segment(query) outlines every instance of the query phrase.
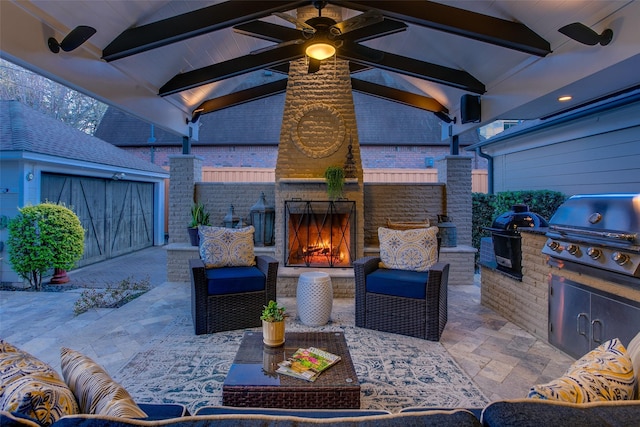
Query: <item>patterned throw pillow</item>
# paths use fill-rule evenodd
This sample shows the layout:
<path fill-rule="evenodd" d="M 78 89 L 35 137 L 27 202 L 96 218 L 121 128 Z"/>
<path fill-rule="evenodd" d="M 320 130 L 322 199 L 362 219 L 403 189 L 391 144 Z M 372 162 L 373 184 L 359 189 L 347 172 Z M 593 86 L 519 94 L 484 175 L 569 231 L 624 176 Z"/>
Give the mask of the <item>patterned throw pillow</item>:
<path fill-rule="evenodd" d="M 255 265 L 254 242 L 253 238 L 254 234 L 254 227 L 250 226 L 238 229 L 234 229 L 221 227 L 203 226 L 199 226 L 200 246 L 200 256 L 207 268 L 252 266 Z"/>
<path fill-rule="evenodd" d="M 557 400 L 575 403 L 584 403 L 596 401 L 629 400 L 634 398 L 636 383 L 631 360 L 619 339 L 615 338 L 602 344 L 572 364 L 564 376 L 546 384 L 533 386 L 527 396 L 531 398 Z"/>
<path fill-rule="evenodd" d="M 0 410 L 19 413 L 38 421 L 42 426 L 49 426 L 65 415 L 78 414 L 80 410 L 73 394 L 60 375 L 50 366 L 31 355 L 0 339 Z"/>
<path fill-rule="evenodd" d="M 438 227 L 433 227 L 404 230 L 394 230 L 382 227 L 378 228 L 378 233 L 380 244 L 380 248 L 381 268 L 417 271 L 426 271 L 437 262 L 438 258 L 437 247 L 437 239 Z"/>
<path fill-rule="evenodd" d="M 147 414 L 142 411 L 124 388 L 110 377 L 103 368 L 88 357 L 76 351 L 66 348 L 61 349 L 61 368 L 65 380 L 76 397 L 81 410 L 84 414 L 94 414 L 128 418 L 146 418 Z"/>

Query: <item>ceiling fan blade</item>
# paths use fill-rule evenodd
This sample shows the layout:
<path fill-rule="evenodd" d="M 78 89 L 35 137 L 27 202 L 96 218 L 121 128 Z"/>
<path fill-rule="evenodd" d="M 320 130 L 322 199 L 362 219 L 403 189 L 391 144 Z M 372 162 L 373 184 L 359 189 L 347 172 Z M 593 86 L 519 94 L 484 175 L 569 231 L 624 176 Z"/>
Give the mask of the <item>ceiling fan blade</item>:
<path fill-rule="evenodd" d="M 321 63 L 321 61 L 310 57 L 308 57 L 308 73 L 310 74 L 319 71 Z"/>
<path fill-rule="evenodd" d="M 335 37 L 338 40 L 348 40 L 356 42 L 361 42 L 397 33 L 398 32 L 404 31 L 409 27 L 404 22 L 387 19 L 385 18 L 383 21 L 363 27 L 359 29 L 347 32 L 347 34 Z"/>
<path fill-rule="evenodd" d="M 234 26 L 232 30 L 236 33 L 253 37 L 277 43 L 289 40 L 300 38 L 300 30 L 263 21 L 256 20 Z"/>
<path fill-rule="evenodd" d="M 295 25 L 301 29 L 305 33 L 309 34 L 313 34 L 316 32 L 315 28 L 305 22 L 301 21 L 294 17 L 285 13 L 279 12 L 273 12 L 273 15 L 277 16 Z"/>
<path fill-rule="evenodd" d="M 86 41 L 94 34 L 96 33 L 96 29 L 92 27 L 88 26 L 77 26 L 64 38 L 60 44 L 61 49 L 66 52 L 72 51 L 80 46 Z"/>
<path fill-rule="evenodd" d="M 343 35 L 355 30 L 384 21 L 383 15 L 379 12 L 375 10 L 370 10 L 368 11 L 332 25 L 329 30 L 333 36 Z"/>
<path fill-rule="evenodd" d="M 613 31 L 610 29 L 606 29 L 600 34 L 583 24 L 578 22 L 575 22 L 562 27 L 558 31 L 572 39 L 586 45 L 593 46 L 599 44 L 603 46 L 609 44 L 613 36 Z"/>
<path fill-rule="evenodd" d="M 382 51 L 375 49 L 353 42 L 345 41 L 342 45 L 338 52 L 339 56 L 347 56 L 345 57 L 353 56 L 365 58 L 370 61 L 375 62 L 381 61 L 384 57 L 385 53 Z"/>
<path fill-rule="evenodd" d="M 294 40 L 290 40 L 279 43 L 275 45 L 269 46 L 259 49 L 250 52 L 251 55 L 255 55 L 259 54 L 276 49 L 287 46 L 295 45 L 299 45 L 305 43 L 305 40 L 301 39 L 296 39 Z"/>

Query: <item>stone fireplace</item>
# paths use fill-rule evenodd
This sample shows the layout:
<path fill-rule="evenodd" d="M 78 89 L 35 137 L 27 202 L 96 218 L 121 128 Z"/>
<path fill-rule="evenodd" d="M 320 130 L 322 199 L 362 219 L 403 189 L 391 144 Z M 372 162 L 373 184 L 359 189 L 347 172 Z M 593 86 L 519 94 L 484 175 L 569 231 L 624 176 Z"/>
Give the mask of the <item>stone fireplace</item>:
<path fill-rule="evenodd" d="M 352 95 L 351 78 L 348 62 L 334 57 L 323 61 L 319 71 L 308 74 L 308 65 L 306 57 L 290 63 L 283 118 L 275 174 L 275 203 L 276 215 L 275 236 L 276 243 L 275 256 L 281 263 L 283 275 L 287 268 L 328 267 L 350 268 L 352 261 L 363 255 L 364 235 L 363 176 L 355 112 Z M 329 166 L 344 166 L 348 159 L 354 172 L 346 182 L 342 200 L 349 203 L 348 245 L 340 238 L 345 229 L 335 230 L 331 233 L 339 242 L 344 251 L 339 262 L 329 251 L 329 259 L 322 262 L 318 252 L 326 254 L 328 249 L 316 247 L 327 244 L 312 238 L 302 237 L 300 230 L 288 223 L 286 206 L 295 206 L 298 201 L 311 202 L 315 212 L 319 201 L 330 207 L 323 171 Z M 303 20 L 317 15 L 317 10 L 312 7 L 298 9 L 298 17 Z M 337 21 L 341 21 L 341 16 L 334 16 L 335 8 L 328 7 L 323 10 L 323 16 L 329 16 Z M 308 217 L 304 220 L 323 221 L 318 217 Z M 288 241 L 293 234 L 294 242 Z"/>

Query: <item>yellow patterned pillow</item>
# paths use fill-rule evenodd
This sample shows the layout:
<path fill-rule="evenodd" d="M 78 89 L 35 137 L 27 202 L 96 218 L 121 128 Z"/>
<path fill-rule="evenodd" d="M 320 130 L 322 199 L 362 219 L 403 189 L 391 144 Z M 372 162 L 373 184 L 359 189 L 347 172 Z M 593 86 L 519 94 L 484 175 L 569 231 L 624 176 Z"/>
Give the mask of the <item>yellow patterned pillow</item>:
<path fill-rule="evenodd" d="M 602 344 L 572 364 L 564 376 L 548 383 L 532 387 L 527 397 L 534 398 L 566 401 L 574 403 L 584 403 L 596 401 L 629 400 L 634 398 L 636 383 L 631 360 L 619 339 L 615 338 Z"/>
<path fill-rule="evenodd" d="M 406 270 L 415 271 L 426 271 L 437 262 L 438 258 L 437 245 L 437 237 L 438 227 L 433 227 L 404 230 L 394 230 L 382 227 L 378 228 L 378 233 L 380 244 L 380 256 L 381 260 L 380 264 L 381 268 Z"/>
<path fill-rule="evenodd" d="M 234 229 L 221 227 L 199 226 L 200 246 L 200 256 L 207 268 L 229 267 L 236 266 L 255 266 L 254 242 L 253 238 L 254 234 L 254 227 L 250 226 L 239 229 Z"/>
<path fill-rule="evenodd" d="M 23 414 L 37 421 L 45 427 L 52 424 L 65 415 L 78 414 L 80 411 L 74 395 L 57 372 L 50 366 L 31 355 L 0 339 L 0 410 Z"/>
<path fill-rule="evenodd" d="M 110 377 L 103 368 L 88 357 L 76 351 L 66 348 L 61 349 L 61 368 L 65 380 L 74 394 L 83 413 L 113 416 L 127 418 L 146 418 L 147 414 L 142 411 L 124 388 Z"/>

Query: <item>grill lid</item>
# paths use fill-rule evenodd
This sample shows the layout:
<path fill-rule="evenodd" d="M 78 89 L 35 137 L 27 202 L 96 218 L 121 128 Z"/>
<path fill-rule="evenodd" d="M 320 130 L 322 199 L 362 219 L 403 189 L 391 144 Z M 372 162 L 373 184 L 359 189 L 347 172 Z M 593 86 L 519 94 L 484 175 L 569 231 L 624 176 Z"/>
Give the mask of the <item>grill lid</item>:
<path fill-rule="evenodd" d="M 549 222 L 548 239 L 542 253 L 550 256 L 550 263 L 555 266 L 570 268 L 585 274 L 594 275 L 618 282 L 624 277 L 634 279 L 622 279 L 626 282 L 636 286 L 640 285 L 640 213 L 640 194 L 624 194 L 594 194 L 573 196 L 560 206 Z M 602 272 L 610 272 L 621 276 L 606 276 Z M 587 266 L 586 270 L 576 266 Z"/>
<path fill-rule="evenodd" d="M 597 240 L 604 244 L 621 245 L 638 245 L 638 237 L 640 233 L 640 194 L 593 194 L 573 196 L 560 206 L 550 220 L 550 234 L 557 237 L 572 238 L 583 240 Z"/>

